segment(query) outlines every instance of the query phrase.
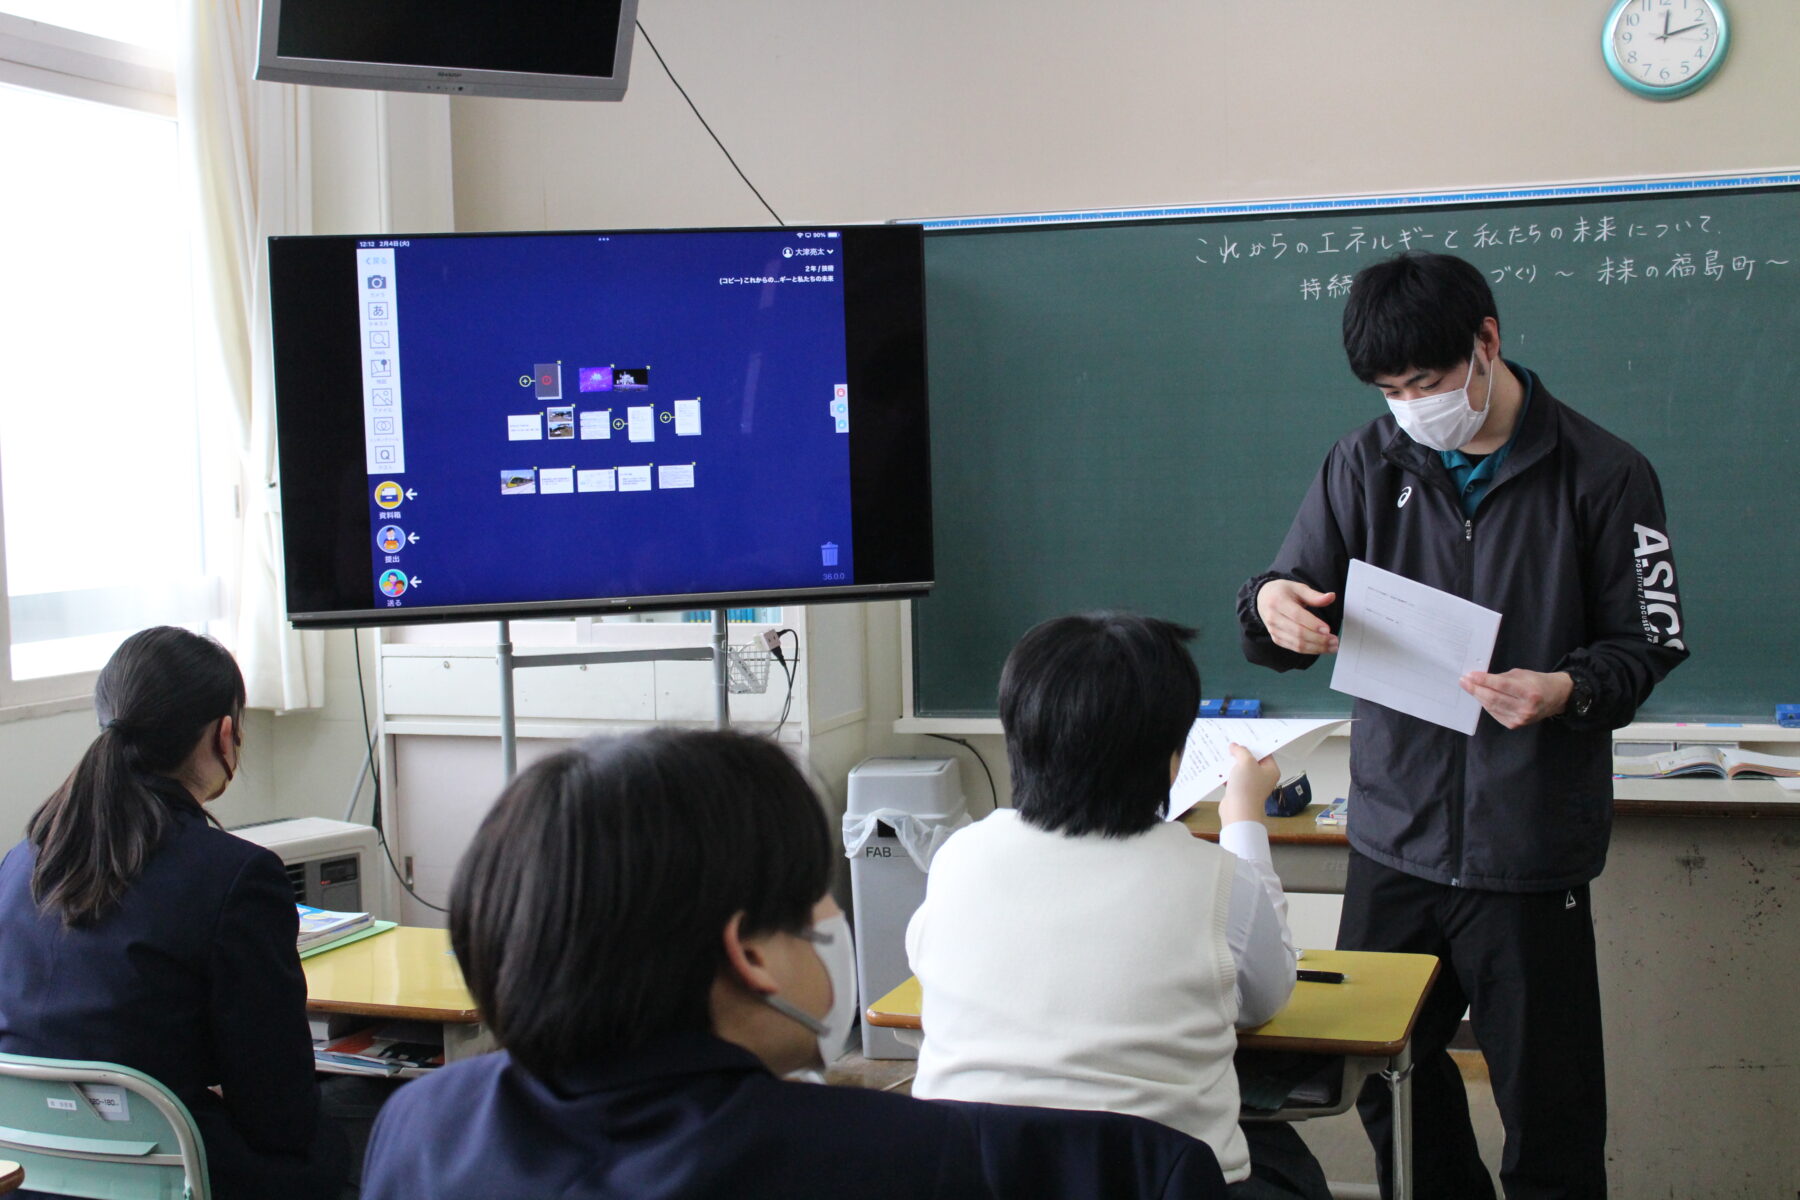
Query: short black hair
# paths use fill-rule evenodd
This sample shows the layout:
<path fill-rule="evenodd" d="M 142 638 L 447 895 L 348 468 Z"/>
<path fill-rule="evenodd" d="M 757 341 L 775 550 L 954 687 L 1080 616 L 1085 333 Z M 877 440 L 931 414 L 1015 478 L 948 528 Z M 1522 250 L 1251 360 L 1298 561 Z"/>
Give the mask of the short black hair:
<path fill-rule="evenodd" d="M 450 902 L 451 942 L 482 1016 L 517 1063 L 540 1078 L 601 1061 L 669 1033 L 711 1031 L 710 988 L 724 957 L 722 930 L 738 911 L 743 935 L 802 931 L 829 886 L 836 857 L 819 800 L 786 754 L 771 740 L 728 732 L 659 730 L 623 739 L 595 739 L 536 763 L 505 788 L 457 869 Z"/>
<path fill-rule="evenodd" d="M 1410 369 L 1442 370 L 1469 359 L 1474 338 L 1485 317 L 1498 317 L 1491 291 L 1480 271 L 1463 259 L 1449 255 L 1411 251 L 1363 268 L 1354 276 L 1342 319 L 1343 341 L 1352 372 L 1364 383 L 1373 383 L 1377 376 L 1398 375 Z"/>
<path fill-rule="evenodd" d="M 1182 749 L 1197 714 L 1201 689 L 1199 670 L 1185 647 L 1195 631 L 1167 621 L 1126 613 L 1104 612 L 1057 617 L 1027 631 L 1008 656 L 1001 678 L 999 700 L 1016 810 L 1032 826 L 1069 835 L 1129 836 L 1153 827 L 1168 809 L 1170 756 Z"/>

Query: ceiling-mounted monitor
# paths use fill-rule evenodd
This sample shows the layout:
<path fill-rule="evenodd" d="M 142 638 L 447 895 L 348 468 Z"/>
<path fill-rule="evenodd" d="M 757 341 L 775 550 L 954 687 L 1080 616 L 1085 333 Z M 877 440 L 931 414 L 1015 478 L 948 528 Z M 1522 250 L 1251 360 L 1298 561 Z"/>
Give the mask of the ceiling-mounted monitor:
<path fill-rule="evenodd" d="M 581 100 L 620 100 L 626 92 L 637 0 L 384 0 L 263 0 L 257 78 L 261 80 L 343 87 L 462 95 Z"/>
<path fill-rule="evenodd" d="M 933 579 L 921 230 L 914 225 L 273 238 L 269 250 L 280 489 L 288 616 L 296 626 L 359 625 L 744 606 L 922 595 Z"/>

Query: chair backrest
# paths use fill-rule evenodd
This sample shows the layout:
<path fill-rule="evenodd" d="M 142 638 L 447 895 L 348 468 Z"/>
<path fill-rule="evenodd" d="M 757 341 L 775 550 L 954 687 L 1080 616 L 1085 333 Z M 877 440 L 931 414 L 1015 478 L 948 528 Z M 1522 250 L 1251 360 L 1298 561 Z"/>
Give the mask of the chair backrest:
<path fill-rule="evenodd" d="M 189 1110 L 172 1092 L 147 1074 L 116 1064 L 0 1054 L 0 1155 L 22 1163 L 31 1190 L 96 1200 L 210 1200 L 204 1147 Z"/>

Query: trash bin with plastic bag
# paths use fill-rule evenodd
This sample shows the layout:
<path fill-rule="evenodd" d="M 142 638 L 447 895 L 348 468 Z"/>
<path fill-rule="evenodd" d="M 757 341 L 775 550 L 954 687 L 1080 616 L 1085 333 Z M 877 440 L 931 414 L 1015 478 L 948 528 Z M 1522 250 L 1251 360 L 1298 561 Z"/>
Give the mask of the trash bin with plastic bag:
<path fill-rule="evenodd" d="M 868 759 L 851 770 L 843 829 L 845 853 L 849 859 L 859 994 L 864 1005 L 893 989 L 910 976 L 904 941 L 908 921 L 924 899 L 928 867 L 937 849 L 957 829 L 969 823 L 957 760 L 946 758 L 889 758 Z M 918 1049 L 899 1040 L 893 1030 L 873 1028 L 864 1023 L 862 1030 L 863 1055 L 871 1059 L 916 1058 Z"/>

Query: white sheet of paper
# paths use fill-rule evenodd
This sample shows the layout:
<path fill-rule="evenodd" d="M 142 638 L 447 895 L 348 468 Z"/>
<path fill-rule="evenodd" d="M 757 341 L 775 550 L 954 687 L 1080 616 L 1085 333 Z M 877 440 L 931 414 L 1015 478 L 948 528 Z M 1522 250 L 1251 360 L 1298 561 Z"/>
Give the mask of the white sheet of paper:
<path fill-rule="evenodd" d="M 1207 718 L 1196 720 L 1189 733 L 1177 778 L 1172 786 L 1167 819 L 1176 820 L 1196 804 L 1220 794 L 1233 764 L 1228 746 L 1235 741 L 1260 758 L 1275 754 L 1284 776 L 1298 772 L 1307 755 L 1335 729 L 1348 723 L 1342 719 L 1238 718 Z"/>
<path fill-rule="evenodd" d="M 581 440 L 592 440 L 611 439 L 612 409 L 596 409 L 594 410 L 582 410 L 579 414 L 579 432 Z"/>
<path fill-rule="evenodd" d="M 542 440 L 542 421 L 539 413 L 508 415 L 508 440 Z"/>
<path fill-rule="evenodd" d="M 544 468 L 539 471 L 539 494 L 558 494 L 574 492 L 575 474 L 574 468 Z"/>
<path fill-rule="evenodd" d="M 1502 614 L 1359 560 L 1351 560 L 1344 589 L 1344 614 L 1330 687 L 1466 734 L 1474 733 L 1482 710 L 1479 702 L 1459 686 L 1460 675 L 1488 669 Z"/>
<path fill-rule="evenodd" d="M 697 436 L 701 434 L 701 420 L 700 399 L 674 400 L 673 407 L 675 433 L 679 436 Z"/>
<path fill-rule="evenodd" d="M 695 464 L 682 464 L 660 465 L 658 469 L 658 488 L 663 489 L 693 488 L 695 479 Z"/>
<path fill-rule="evenodd" d="M 639 466 L 621 466 L 617 468 L 617 483 L 619 492 L 635 492 L 652 490 L 652 466 L 648 464 Z"/>
<path fill-rule="evenodd" d="M 577 471 L 577 487 L 579 492 L 611 492 L 616 490 L 616 481 L 614 469 L 587 469 Z"/>
<path fill-rule="evenodd" d="M 655 440 L 655 418 L 653 406 L 633 406 L 627 408 L 628 438 L 631 442 L 650 442 Z"/>

